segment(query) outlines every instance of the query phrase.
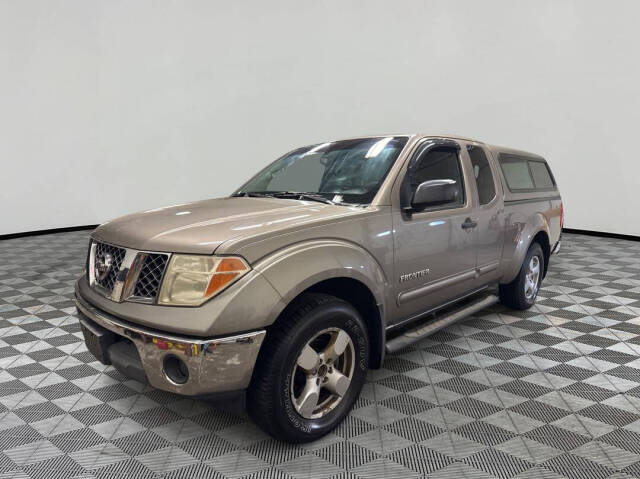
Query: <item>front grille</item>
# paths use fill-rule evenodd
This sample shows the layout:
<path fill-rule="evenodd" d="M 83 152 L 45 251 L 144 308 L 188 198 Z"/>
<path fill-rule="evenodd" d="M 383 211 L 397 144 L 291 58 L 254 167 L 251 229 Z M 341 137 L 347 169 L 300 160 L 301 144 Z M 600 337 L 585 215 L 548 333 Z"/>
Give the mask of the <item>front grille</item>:
<path fill-rule="evenodd" d="M 155 300 L 159 292 L 161 282 L 167 263 L 168 255 L 162 254 L 148 253 L 143 266 L 139 274 L 134 291 L 133 297 L 150 299 Z"/>
<path fill-rule="evenodd" d="M 97 243 L 95 252 L 94 265 L 101 261 L 103 262 L 111 258 L 111 265 L 105 277 L 101 279 L 97 276 L 95 278 L 95 282 L 109 293 L 112 292 L 116 281 L 117 275 L 120 269 L 126 253 L 126 249 L 103 243 Z"/>
<path fill-rule="evenodd" d="M 170 254 L 139 251 L 99 242 L 93 241 L 89 256 L 88 265 L 93 264 L 93 270 L 88 271 L 88 278 L 90 283 L 100 294 L 114 301 L 121 302 L 126 300 L 147 303 L 154 303 L 158 296 L 164 272 L 168 264 Z"/>
<path fill-rule="evenodd" d="M 91 275 L 90 274 L 90 263 L 92 248 L 93 240 L 90 239 L 89 242 L 87 254 L 85 264 L 85 272 L 87 280 L 89 281 Z"/>

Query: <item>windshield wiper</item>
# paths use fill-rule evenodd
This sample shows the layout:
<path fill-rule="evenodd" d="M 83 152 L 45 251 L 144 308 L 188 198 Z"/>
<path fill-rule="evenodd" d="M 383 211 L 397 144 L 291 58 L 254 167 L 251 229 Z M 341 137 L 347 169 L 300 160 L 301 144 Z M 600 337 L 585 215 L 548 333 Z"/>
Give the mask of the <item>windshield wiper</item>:
<path fill-rule="evenodd" d="M 276 198 L 289 198 L 301 200 L 307 200 L 316 201 L 327 204 L 336 204 L 330 200 L 319 194 L 314 193 L 310 193 L 290 191 L 283 191 L 281 192 L 274 192 L 270 195 Z"/>
<path fill-rule="evenodd" d="M 326 198 L 320 194 L 303 192 L 289 191 L 277 191 L 275 192 L 244 192 L 236 193 L 233 197 L 261 197 L 289 199 L 307 200 L 316 201 L 327 204 L 336 204 L 336 203 Z"/>
<path fill-rule="evenodd" d="M 274 197 L 273 195 L 269 193 L 249 192 L 240 192 L 233 195 L 231 196 L 233 197 Z"/>

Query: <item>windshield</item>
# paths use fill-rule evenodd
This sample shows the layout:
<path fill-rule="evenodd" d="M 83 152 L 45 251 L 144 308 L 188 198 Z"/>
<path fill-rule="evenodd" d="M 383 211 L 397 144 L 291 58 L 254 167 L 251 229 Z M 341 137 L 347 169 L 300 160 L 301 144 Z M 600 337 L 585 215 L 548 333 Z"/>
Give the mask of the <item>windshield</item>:
<path fill-rule="evenodd" d="M 294 196 L 298 192 L 322 197 L 333 202 L 340 203 L 367 204 L 371 202 L 385 177 L 407 141 L 408 137 L 379 137 L 338 141 L 300 148 L 282 157 L 259 173 L 234 194 L 238 196 L 281 195 Z"/>

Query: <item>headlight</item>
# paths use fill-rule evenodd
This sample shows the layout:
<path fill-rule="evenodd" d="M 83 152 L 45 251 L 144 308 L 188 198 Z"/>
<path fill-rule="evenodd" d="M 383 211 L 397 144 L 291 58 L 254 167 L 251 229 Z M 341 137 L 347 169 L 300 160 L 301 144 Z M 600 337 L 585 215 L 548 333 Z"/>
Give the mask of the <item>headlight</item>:
<path fill-rule="evenodd" d="M 213 296 L 226 288 L 249 271 L 251 267 L 240 257 L 223 257 L 174 254 L 171 259 L 162 284 L 158 303 L 166 305 L 199 306 Z"/>

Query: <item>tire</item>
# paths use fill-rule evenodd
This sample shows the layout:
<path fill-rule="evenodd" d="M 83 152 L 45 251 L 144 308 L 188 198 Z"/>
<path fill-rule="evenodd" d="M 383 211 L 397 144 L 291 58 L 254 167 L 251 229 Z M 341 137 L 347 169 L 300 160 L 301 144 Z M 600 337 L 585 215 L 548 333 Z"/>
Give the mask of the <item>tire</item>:
<path fill-rule="evenodd" d="M 269 329 L 256 363 L 247 396 L 248 413 L 259 427 L 277 439 L 292 443 L 300 443 L 312 441 L 326 434 L 336 427 L 348 413 L 357 399 L 366 377 L 369 354 L 369 341 L 366 327 L 359 313 L 347 302 L 326 294 L 311 293 L 303 295 L 292 303 Z M 319 393 L 315 409 L 312 403 Z M 343 355 L 336 355 L 344 345 Z M 351 378 L 348 384 L 343 377 Z M 313 356 L 313 351 L 320 354 Z M 331 362 L 331 357 L 338 358 Z"/>
<path fill-rule="evenodd" d="M 532 243 L 526 255 L 523 263 L 517 276 L 510 284 L 500 285 L 500 298 L 503 304 L 513 309 L 520 310 L 525 310 L 530 308 L 535 302 L 544 272 L 544 253 L 541 247 L 538 243 Z M 537 263 L 538 271 L 533 282 L 533 286 L 528 280 L 532 277 L 527 275 L 533 272 L 530 268 L 533 263 Z"/>

